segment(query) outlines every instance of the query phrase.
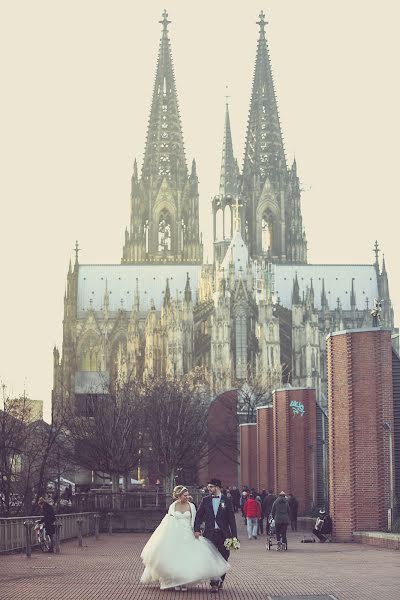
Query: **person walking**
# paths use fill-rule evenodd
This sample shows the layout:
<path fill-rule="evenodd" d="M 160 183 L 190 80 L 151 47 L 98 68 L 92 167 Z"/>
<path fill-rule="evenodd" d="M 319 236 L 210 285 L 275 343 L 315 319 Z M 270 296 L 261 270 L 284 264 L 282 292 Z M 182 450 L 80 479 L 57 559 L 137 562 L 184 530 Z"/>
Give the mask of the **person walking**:
<path fill-rule="evenodd" d="M 237 538 L 237 530 L 235 516 L 231 500 L 221 493 L 222 484 L 220 480 L 216 478 L 211 478 L 208 484 L 210 495 L 205 497 L 202 501 L 198 509 L 194 523 L 194 534 L 196 538 L 200 538 L 201 534 L 200 527 L 203 522 L 205 523 L 203 536 L 212 543 L 226 562 L 231 554 L 224 544 L 226 539 L 233 538 Z M 210 583 L 211 587 L 211 593 L 217 593 L 222 588 L 225 577 L 225 573 L 219 578 L 215 577 L 211 577 Z"/>
<path fill-rule="evenodd" d="M 261 507 L 260 503 L 256 500 L 256 494 L 252 492 L 244 505 L 243 510 L 246 520 L 247 531 L 249 539 L 257 539 L 258 529 L 258 522 L 261 517 Z"/>
<path fill-rule="evenodd" d="M 277 550 L 287 550 L 287 528 L 290 522 L 290 508 L 286 496 L 285 492 L 281 491 L 278 497 L 273 504 L 271 514 L 275 521 L 277 544 Z"/>
<path fill-rule="evenodd" d="M 227 562 L 208 539 L 194 535 L 194 526 L 196 515 L 196 508 L 190 500 L 188 489 L 182 485 L 177 485 L 173 491 L 173 501 L 167 513 L 144 547 L 141 556 L 145 568 L 140 580 L 141 584 L 158 583 L 161 590 L 174 588 L 178 591 L 187 591 L 187 586 L 214 578 L 218 579 L 226 573 L 230 568 Z"/>
<path fill-rule="evenodd" d="M 48 550 L 49 553 L 54 553 L 54 543 L 55 525 L 56 517 L 52 506 L 41 496 L 38 501 L 38 505 L 43 512 L 43 516 L 39 523 L 44 523 L 45 532 L 49 535 L 50 541 L 50 546 Z"/>
<path fill-rule="evenodd" d="M 273 494 L 272 490 L 269 490 L 268 494 L 265 496 L 262 502 L 262 511 L 263 517 L 266 517 L 266 535 L 270 535 L 270 530 L 269 517 L 271 513 L 272 507 L 277 497 Z"/>
<path fill-rule="evenodd" d="M 293 532 L 297 532 L 297 525 L 298 511 L 299 503 L 296 497 L 291 493 L 289 493 L 288 498 L 288 502 L 290 509 L 290 519 L 291 529 Z"/>

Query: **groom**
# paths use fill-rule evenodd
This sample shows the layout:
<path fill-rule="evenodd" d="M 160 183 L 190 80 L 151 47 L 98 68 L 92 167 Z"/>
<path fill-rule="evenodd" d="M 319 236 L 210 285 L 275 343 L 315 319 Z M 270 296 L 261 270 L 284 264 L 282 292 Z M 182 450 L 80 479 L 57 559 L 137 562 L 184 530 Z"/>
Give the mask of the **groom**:
<path fill-rule="evenodd" d="M 205 523 L 204 536 L 212 542 L 226 561 L 231 553 L 224 547 L 224 541 L 228 538 L 237 537 L 237 530 L 234 512 L 231 500 L 221 493 L 222 484 L 220 480 L 214 478 L 209 481 L 207 487 L 210 494 L 203 499 L 197 511 L 194 524 L 194 533 L 196 537 L 201 536 L 200 527 L 203 522 Z M 224 574 L 220 580 L 211 580 L 211 593 L 217 593 L 222 587 L 225 576 Z"/>

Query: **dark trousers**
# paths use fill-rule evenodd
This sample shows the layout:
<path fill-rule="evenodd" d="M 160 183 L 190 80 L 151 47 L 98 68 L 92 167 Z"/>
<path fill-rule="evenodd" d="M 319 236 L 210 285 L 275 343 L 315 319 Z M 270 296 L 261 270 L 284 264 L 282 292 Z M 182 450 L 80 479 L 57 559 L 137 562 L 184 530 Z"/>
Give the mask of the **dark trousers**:
<path fill-rule="evenodd" d="M 312 532 L 319 540 L 319 541 L 323 543 L 326 542 L 327 537 L 318 530 L 314 528 Z"/>
<path fill-rule="evenodd" d="M 226 560 L 228 560 L 230 553 L 224 546 L 224 542 L 226 538 L 225 534 L 219 529 L 212 530 L 206 530 L 203 535 L 212 542 L 218 551 L 222 556 Z M 221 578 L 223 582 L 225 578 L 225 573 Z M 211 580 L 210 584 L 217 583 L 216 581 Z"/>
<path fill-rule="evenodd" d="M 276 524 L 276 536 L 277 542 L 281 542 L 285 544 L 287 544 L 287 530 L 288 524 L 286 523 L 279 523 L 281 524 Z"/>
<path fill-rule="evenodd" d="M 263 518 L 262 518 L 258 520 L 258 532 L 260 535 L 263 534 Z"/>
<path fill-rule="evenodd" d="M 291 518 L 291 529 L 293 532 L 297 532 L 297 516 Z"/>

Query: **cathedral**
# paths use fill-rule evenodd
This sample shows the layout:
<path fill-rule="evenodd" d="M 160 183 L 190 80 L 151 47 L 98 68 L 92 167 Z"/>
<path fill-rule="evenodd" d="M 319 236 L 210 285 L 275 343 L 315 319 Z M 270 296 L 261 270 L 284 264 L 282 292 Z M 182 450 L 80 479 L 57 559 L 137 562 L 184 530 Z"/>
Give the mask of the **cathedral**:
<path fill-rule="evenodd" d="M 199 198 L 196 162 L 187 163 L 173 65 L 168 16 L 164 10 L 161 22 L 162 30 L 143 161 L 140 170 L 135 160 L 131 182 L 131 218 L 125 233 L 120 264 L 80 264 L 77 245 L 74 264 L 70 264 L 64 301 L 62 354 L 54 348 L 53 408 L 55 416 L 69 403 L 79 406 L 80 399 L 93 392 L 100 381 L 112 381 L 119 377 L 161 375 L 179 376 L 196 367 L 203 368 L 208 378 L 213 398 L 225 391 L 238 388 L 255 379 L 267 392 L 286 385 L 315 388 L 321 411 L 326 407 L 326 337 L 331 331 L 372 327 L 371 311 L 375 297 L 382 300 L 381 324 L 393 329 L 394 321 L 385 262 L 380 260 L 377 243 L 372 264 L 308 264 L 307 245 L 301 210 L 301 193 L 296 161 L 289 166 L 285 154 L 269 55 L 265 15 L 261 12 L 257 25 L 259 29 L 243 165 L 241 169 L 234 155 L 229 110 L 226 105 L 220 179 L 211 205 L 214 253 L 212 264 L 204 263 L 202 237 L 199 227 Z"/>

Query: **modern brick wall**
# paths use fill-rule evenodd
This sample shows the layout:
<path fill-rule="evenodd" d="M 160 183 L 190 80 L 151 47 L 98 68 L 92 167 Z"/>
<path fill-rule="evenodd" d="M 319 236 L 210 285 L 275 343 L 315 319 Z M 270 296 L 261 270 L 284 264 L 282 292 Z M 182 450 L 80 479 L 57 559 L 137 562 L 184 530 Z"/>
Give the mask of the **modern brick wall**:
<path fill-rule="evenodd" d="M 239 462 L 238 433 L 237 406 L 237 391 L 233 390 L 225 392 L 214 399 L 210 406 L 208 417 L 208 452 L 198 472 L 198 482 L 201 484 L 206 484 L 210 478 L 220 478 L 224 486 L 229 486 L 238 485 Z"/>
<path fill-rule="evenodd" d="M 388 421 L 393 429 L 393 405 L 391 331 L 379 328 L 367 330 L 350 330 L 331 334 L 327 339 L 328 403 L 329 435 L 329 484 L 330 510 L 333 520 L 335 538 L 339 541 L 350 541 L 354 531 L 369 531 L 386 529 L 387 521 L 387 510 L 390 504 L 389 443 L 388 432 L 383 429 L 383 423 Z"/>
<path fill-rule="evenodd" d="M 257 487 L 258 491 L 267 490 L 274 490 L 275 486 L 274 469 L 274 447 L 273 424 L 273 409 L 272 404 L 266 406 L 257 408 Z"/>
<path fill-rule="evenodd" d="M 274 391 L 273 398 L 274 470 L 275 481 L 274 490 L 278 493 L 282 491 L 294 493 L 299 502 L 299 514 L 306 512 L 312 507 L 316 492 L 316 396 L 315 389 L 309 388 L 290 388 Z"/>
<path fill-rule="evenodd" d="M 241 486 L 247 486 L 257 488 L 257 427 L 256 423 L 249 423 L 239 425 L 240 435 L 240 462 Z"/>

